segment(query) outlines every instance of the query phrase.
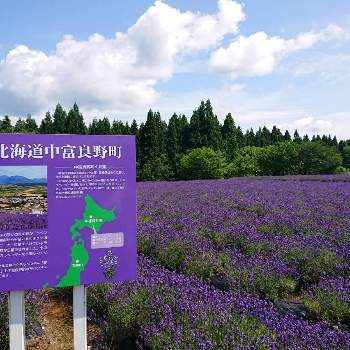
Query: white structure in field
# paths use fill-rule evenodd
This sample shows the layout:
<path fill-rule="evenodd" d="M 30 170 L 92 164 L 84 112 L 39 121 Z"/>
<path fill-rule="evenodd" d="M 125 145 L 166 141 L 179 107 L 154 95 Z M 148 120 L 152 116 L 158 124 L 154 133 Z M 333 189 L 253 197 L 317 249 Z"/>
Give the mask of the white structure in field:
<path fill-rule="evenodd" d="M 32 209 L 32 214 L 34 214 L 38 215 L 43 214 L 43 211 L 39 209 Z"/>

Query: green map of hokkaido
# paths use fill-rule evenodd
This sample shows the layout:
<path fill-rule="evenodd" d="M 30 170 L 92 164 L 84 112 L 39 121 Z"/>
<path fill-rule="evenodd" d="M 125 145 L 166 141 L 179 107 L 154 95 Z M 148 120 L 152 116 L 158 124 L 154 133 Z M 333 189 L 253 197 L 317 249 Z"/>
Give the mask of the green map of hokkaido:
<path fill-rule="evenodd" d="M 101 207 L 96 203 L 90 195 L 85 195 L 85 210 L 81 219 L 75 219 L 74 223 L 70 228 L 71 238 L 73 242 L 71 248 L 71 261 L 66 273 L 59 281 L 56 287 L 63 287 L 81 285 L 81 275 L 89 261 L 89 255 L 88 251 L 85 247 L 85 243 L 83 237 L 79 231 L 85 228 L 93 229 L 93 233 L 99 233 L 101 228 L 105 223 L 113 221 L 117 218 L 114 210 L 108 210 Z"/>

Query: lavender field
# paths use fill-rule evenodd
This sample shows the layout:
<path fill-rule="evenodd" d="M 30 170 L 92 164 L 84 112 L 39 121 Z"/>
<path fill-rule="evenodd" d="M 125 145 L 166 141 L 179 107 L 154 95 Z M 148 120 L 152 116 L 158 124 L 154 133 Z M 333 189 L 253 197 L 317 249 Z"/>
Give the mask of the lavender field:
<path fill-rule="evenodd" d="M 246 178 L 211 181 L 140 183 L 138 187 L 138 228 L 139 278 L 137 282 L 90 287 L 88 300 L 91 320 L 98 323 L 105 332 L 101 347 L 110 347 L 124 349 L 273 349 L 350 349 L 350 176 L 342 175 L 321 177 Z"/>

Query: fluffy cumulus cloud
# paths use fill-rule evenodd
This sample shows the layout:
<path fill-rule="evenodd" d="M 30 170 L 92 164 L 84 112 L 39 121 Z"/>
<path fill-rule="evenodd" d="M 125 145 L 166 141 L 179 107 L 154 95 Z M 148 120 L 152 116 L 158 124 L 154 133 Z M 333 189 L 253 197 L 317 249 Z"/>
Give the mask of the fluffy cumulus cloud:
<path fill-rule="evenodd" d="M 283 130 L 287 130 L 291 131 L 298 130 L 300 134 L 316 135 L 317 134 L 329 134 L 334 128 L 333 121 L 321 119 L 317 119 L 313 117 L 304 117 L 302 118 L 296 119 L 290 122 L 277 125 Z M 271 127 L 273 125 L 268 125 Z"/>
<path fill-rule="evenodd" d="M 210 61 L 210 65 L 213 70 L 222 73 L 229 74 L 234 78 L 241 76 L 260 76 L 272 73 L 276 65 L 283 57 L 301 50 L 309 49 L 318 43 L 333 40 L 349 40 L 349 34 L 339 26 L 334 25 L 330 25 L 319 32 L 308 32 L 299 34 L 296 38 L 286 40 L 278 36 L 269 36 L 264 32 L 258 32 L 247 37 L 241 35 L 236 39 L 226 48 L 222 47 L 216 50 L 211 54 Z"/>
<path fill-rule="evenodd" d="M 217 47 L 225 35 L 237 32 L 239 23 L 245 19 L 241 4 L 231 0 L 218 0 L 218 12 L 212 15 L 190 12 L 182 12 L 160 1 L 156 1 L 125 33 L 118 33 L 111 39 L 95 33 L 85 41 L 79 41 L 67 34 L 57 45 L 55 51 L 49 54 L 31 49 L 24 45 L 15 46 L 0 63 L 0 104 L 6 111 L 15 114 L 30 110 L 34 112 L 47 108 L 58 101 L 69 104 L 76 100 L 85 109 L 105 110 L 116 109 L 120 110 L 148 106 L 154 102 L 158 94 L 155 88 L 157 82 L 171 78 L 177 63 L 187 56 Z"/>

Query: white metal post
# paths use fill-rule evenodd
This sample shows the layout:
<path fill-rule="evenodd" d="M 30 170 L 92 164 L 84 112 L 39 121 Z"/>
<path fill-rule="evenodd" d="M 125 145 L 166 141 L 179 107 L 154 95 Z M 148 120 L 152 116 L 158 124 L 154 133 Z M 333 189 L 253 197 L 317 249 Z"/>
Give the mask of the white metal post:
<path fill-rule="evenodd" d="M 24 291 L 16 291 L 14 292 L 10 292 L 9 297 L 9 326 L 10 346 L 10 350 L 25 350 L 25 314 Z"/>
<path fill-rule="evenodd" d="M 86 289 L 84 285 L 80 285 L 73 288 L 73 308 L 74 330 L 74 350 L 87 350 L 87 330 L 86 307 Z"/>

